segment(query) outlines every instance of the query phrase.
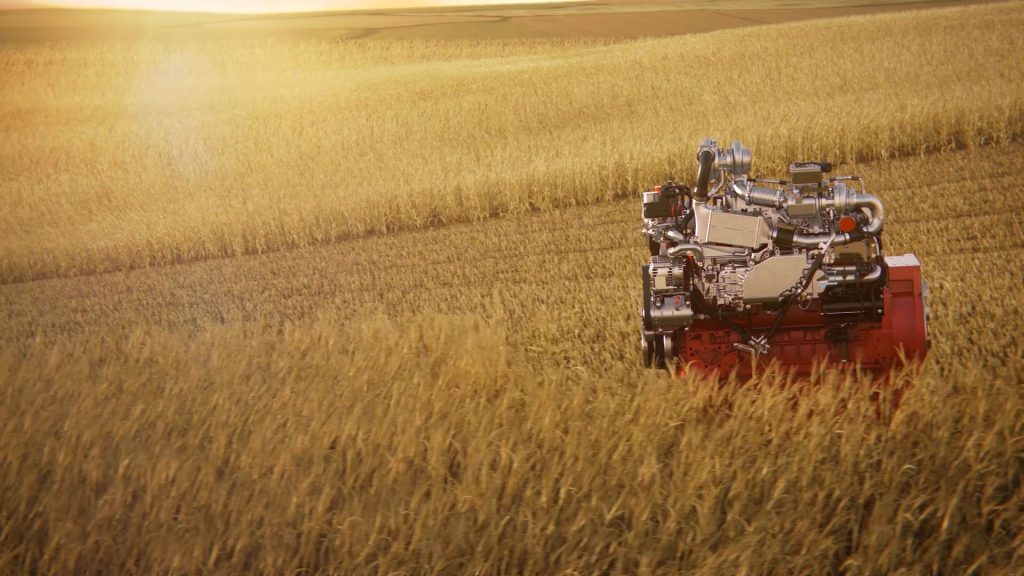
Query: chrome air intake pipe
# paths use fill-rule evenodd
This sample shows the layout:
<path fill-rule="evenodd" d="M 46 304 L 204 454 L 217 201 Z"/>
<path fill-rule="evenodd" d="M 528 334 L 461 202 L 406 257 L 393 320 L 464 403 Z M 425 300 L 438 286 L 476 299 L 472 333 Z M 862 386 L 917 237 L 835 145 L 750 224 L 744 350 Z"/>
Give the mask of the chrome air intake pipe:
<path fill-rule="evenodd" d="M 863 228 L 864 233 L 868 235 L 877 235 L 881 232 L 884 225 L 885 213 L 883 205 L 879 198 L 869 193 L 852 191 L 842 182 L 836 182 L 832 198 L 821 198 L 819 208 L 823 210 L 833 208 L 841 213 L 851 209 L 867 208 L 871 214 L 871 219 Z M 852 179 L 861 180 L 857 177 L 847 177 Z"/>
<path fill-rule="evenodd" d="M 773 208 L 781 208 L 785 203 L 785 196 L 782 190 L 778 190 L 764 187 L 756 186 L 747 181 L 745 189 L 738 184 L 734 182 L 732 186 L 734 193 L 748 204 L 758 206 Z"/>
<path fill-rule="evenodd" d="M 883 272 L 882 267 L 876 264 L 865 274 L 861 274 L 857 266 L 834 266 L 822 267 L 827 276 L 827 282 L 830 284 L 849 284 L 873 282 L 881 279 Z"/>
<path fill-rule="evenodd" d="M 675 258 L 684 255 L 692 256 L 696 262 L 703 262 L 704 256 L 703 247 L 698 244 L 688 243 L 681 243 L 668 249 L 667 254 L 670 257 Z"/>
<path fill-rule="evenodd" d="M 872 194 L 864 193 L 858 193 L 853 196 L 853 200 L 850 205 L 856 208 L 868 208 L 871 213 L 871 219 L 863 228 L 865 234 L 872 235 L 877 235 L 883 230 L 885 214 L 883 205 L 880 199 Z"/>
<path fill-rule="evenodd" d="M 668 239 L 678 243 L 666 251 L 668 256 L 674 258 L 684 255 L 692 256 L 698 262 L 704 261 L 704 251 L 701 245 L 693 243 L 689 243 L 687 237 L 678 231 L 671 229 L 665 232 L 664 236 Z"/>

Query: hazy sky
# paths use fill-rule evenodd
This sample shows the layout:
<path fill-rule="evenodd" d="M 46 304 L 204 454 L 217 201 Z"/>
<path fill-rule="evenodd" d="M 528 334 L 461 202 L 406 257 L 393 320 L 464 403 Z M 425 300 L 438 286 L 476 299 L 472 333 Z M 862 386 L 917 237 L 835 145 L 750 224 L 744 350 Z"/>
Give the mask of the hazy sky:
<path fill-rule="evenodd" d="M 528 3 L 532 0 L 86 0 L 23 0 L 11 2 L 0 1 L 0 8 L 5 4 L 11 4 L 25 6 L 55 6 L 85 8 L 127 8 L 165 10 L 251 13 L 256 12 L 288 12 L 351 9 L 411 7 L 458 5 Z"/>

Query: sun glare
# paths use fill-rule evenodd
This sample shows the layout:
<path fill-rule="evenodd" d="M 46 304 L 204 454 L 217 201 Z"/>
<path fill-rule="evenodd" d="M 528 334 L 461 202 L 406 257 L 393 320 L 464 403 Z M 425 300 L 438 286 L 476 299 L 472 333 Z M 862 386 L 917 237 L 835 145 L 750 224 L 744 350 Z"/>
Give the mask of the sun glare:
<path fill-rule="evenodd" d="M 42 0 L 28 3 L 33 5 L 72 8 L 104 8 L 223 13 L 263 13 L 371 9 L 495 4 L 536 3 L 538 0 L 299 0 L 295 1 L 283 0 L 56 0 L 52 1 Z"/>

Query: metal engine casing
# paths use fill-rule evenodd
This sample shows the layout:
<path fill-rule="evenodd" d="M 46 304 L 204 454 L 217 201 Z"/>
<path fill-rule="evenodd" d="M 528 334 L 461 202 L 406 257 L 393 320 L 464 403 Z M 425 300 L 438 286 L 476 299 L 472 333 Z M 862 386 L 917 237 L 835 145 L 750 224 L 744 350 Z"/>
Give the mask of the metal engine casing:
<path fill-rule="evenodd" d="M 886 215 L 880 198 L 866 192 L 863 180 L 856 176 L 829 177 L 832 167 L 827 162 L 801 162 L 790 164 L 788 180 L 751 178 L 752 154 L 738 141 L 723 149 L 710 139 L 699 146 L 697 184 L 691 187 L 670 182 L 643 193 L 642 222 L 651 257 L 642 268 L 644 291 L 642 336 L 647 364 L 663 366 L 670 361 L 692 362 L 686 353 L 686 333 L 694 329 L 711 330 L 708 320 L 729 333 L 729 348 L 733 354 L 770 355 L 773 345 L 786 340 L 785 330 L 792 328 L 788 319 L 799 311 L 802 325 L 806 327 L 808 314 L 838 343 L 858 328 L 884 321 L 888 270 L 881 240 Z M 921 319 L 910 319 L 924 326 L 920 333 L 926 338 L 926 319 L 923 311 Z M 916 350 L 926 344 L 897 343 Z M 924 311 L 924 281 L 919 297 Z"/>

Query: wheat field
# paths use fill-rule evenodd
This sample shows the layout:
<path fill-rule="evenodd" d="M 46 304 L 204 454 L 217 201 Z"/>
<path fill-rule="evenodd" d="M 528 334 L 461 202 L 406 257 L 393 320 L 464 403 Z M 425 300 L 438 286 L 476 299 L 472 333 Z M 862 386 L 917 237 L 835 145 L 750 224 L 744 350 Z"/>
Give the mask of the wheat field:
<path fill-rule="evenodd" d="M 1015 145 L 854 167 L 889 206 L 889 253 L 916 250 L 930 282 L 934 346 L 926 366 L 895 376 L 893 386 L 880 388 L 858 375 L 827 371 L 799 384 L 774 371 L 748 383 L 679 379 L 638 367 L 638 264 L 645 254 L 634 200 L 342 242 L 332 246 L 0 287 L 0 308 L 6 312 L 0 357 L 0 573 L 370 574 L 1017 574 L 1024 565 L 1024 351 L 1019 262 L 1024 245 L 1019 212 L 963 208 L 1023 200 L 1017 181 L 1024 147 Z M 898 411 L 887 400 L 902 393 Z"/>
<path fill-rule="evenodd" d="M 818 21 L 629 42 L 577 41 L 350 43 L 292 42 L 173 44 L 169 43 L 0 46 L 0 129 L 0 279 L 7 282 L 172 263 L 316 245 L 358 236 L 601 202 L 633 193 L 651 182 L 687 173 L 694 143 L 713 133 L 724 140 L 739 139 L 756 150 L 762 170 L 781 169 L 793 157 L 827 157 L 836 162 L 864 161 L 1016 141 L 1024 124 L 1024 5 L 1019 2 Z"/>
<path fill-rule="evenodd" d="M 0 243 L 0 574 L 1021 574 L 1024 568 L 1024 302 L 1019 295 L 1024 244 L 1020 59 L 990 57 L 1021 52 L 1022 3 L 785 25 L 644 41 L 305 43 L 1 47 Z M 930 288 L 932 347 L 927 363 L 896 373 L 886 387 L 858 373 L 822 369 L 805 383 L 771 369 L 750 382 L 674 376 L 639 367 L 639 265 L 645 258 L 636 191 L 667 178 L 692 179 L 694 145 L 701 137 L 741 138 L 753 148 L 755 173 L 776 176 L 788 159 L 827 158 L 841 163 L 836 172 L 860 174 L 887 206 L 886 251 L 919 254 Z M 714 66 L 736 67 L 758 53 L 739 85 L 723 75 L 686 76 L 711 52 Z"/>

